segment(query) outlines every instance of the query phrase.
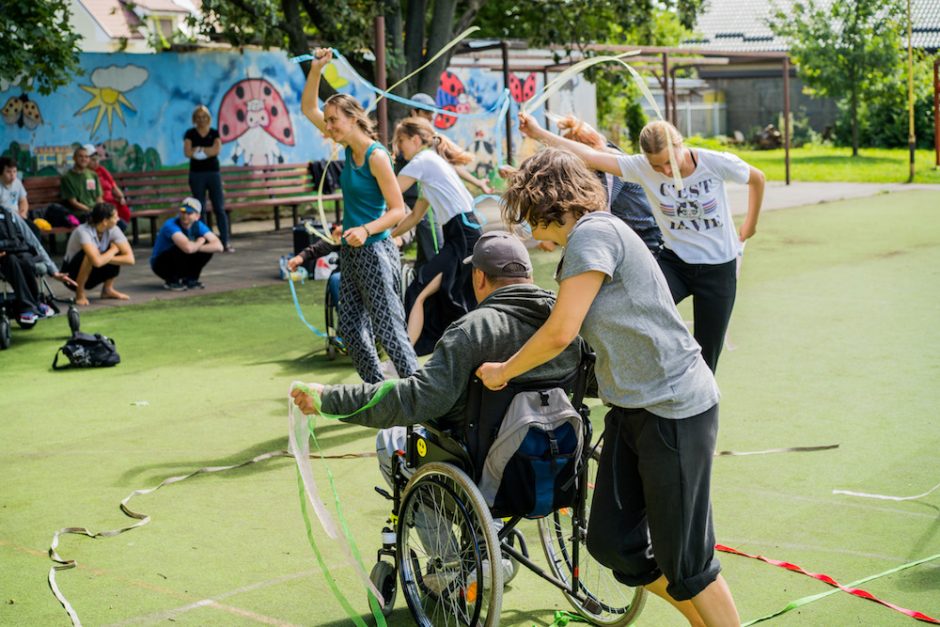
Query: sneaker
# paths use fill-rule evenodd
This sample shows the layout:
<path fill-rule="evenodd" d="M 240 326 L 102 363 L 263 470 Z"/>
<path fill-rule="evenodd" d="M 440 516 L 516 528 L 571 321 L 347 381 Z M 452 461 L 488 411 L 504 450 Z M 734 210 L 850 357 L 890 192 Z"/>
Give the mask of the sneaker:
<path fill-rule="evenodd" d="M 185 281 L 185 287 L 188 289 L 205 289 L 204 284 L 197 279 L 189 279 Z"/>
<path fill-rule="evenodd" d="M 504 584 L 514 577 L 512 561 L 508 558 L 503 557 L 501 560 L 501 566 L 503 573 L 503 580 Z M 489 578 L 490 564 L 489 560 L 482 560 L 483 582 L 484 589 L 489 589 Z M 475 568 L 469 575 L 467 579 L 467 583 L 466 587 L 467 591 L 476 590 L 477 572 Z"/>
<path fill-rule="evenodd" d="M 45 303 L 40 303 L 39 308 L 39 316 L 44 318 L 53 316 L 57 313 L 52 307 Z"/>
<path fill-rule="evenodd" d="M 187 286 L 181 281 L 173 281 L 171 282 L 166 282 L 164 285 L 164 289 L 172 291 L 183 291 L 187 289 Z"/>
<path fill-rule="evenodd" d="M 437 597 L 443 597 L 446 592 L 453 591 L 452 587 L 459 574 L 459 570 L 453 569 L 447 569 L 438 571 L 432 570 L 421 577 L 421 581 L 428 590 Z"/>
<path fill-rule="evenodd" d="M 227 253 L 232 253 L 236 252 L 234 247 L 230 245 L 226 245 L 224 248 L 224 252 Z"/>
<path fill-rule="evenodd" d="M 25 311 L 20 313 L 18 317 L 18 321 L 20 324 L 31 325 L 35 324 L 38 321 L 39 317 L 37 314 L 31 311 Z"/>

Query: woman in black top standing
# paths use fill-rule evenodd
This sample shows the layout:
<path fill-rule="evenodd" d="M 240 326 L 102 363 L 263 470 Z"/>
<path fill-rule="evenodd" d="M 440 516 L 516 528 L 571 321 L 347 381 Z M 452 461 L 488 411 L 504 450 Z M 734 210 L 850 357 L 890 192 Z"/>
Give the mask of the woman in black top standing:
<path fill-rule="evenodd" d="M 229 223 L 225 208 L 218 156 L 221 149 L 221 140 L 217 129 L 211 127 L 212 118 L 208 108 L 202 104 L 194 109 L 192 116 L 194 127 L 187 130 L 184 136 L 184 154 L 190 161 L 189 185 L 193 196 L 205 207 L 207 190 L 218 225 L 220 239 L 226 252 L 235 252 L 229 243 Z"/>

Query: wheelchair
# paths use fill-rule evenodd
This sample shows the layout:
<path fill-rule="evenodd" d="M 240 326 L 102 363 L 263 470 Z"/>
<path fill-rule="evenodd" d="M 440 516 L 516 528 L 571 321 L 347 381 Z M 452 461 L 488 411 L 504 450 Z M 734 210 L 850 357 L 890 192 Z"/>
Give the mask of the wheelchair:
<path fill-rule="evenodd" d="M 407 450 L 392 458 L 392 495 L 377 486 L 376 491 L 392 502 L 392 512 L 382 533 L 382 545 L 369 578 L 384 597 L 383 614 L 391 614 L 399 587 L 417 624 L 423 627 L 437 625 L 498 626 L 505 583 L 523 566 L 560 590 L 575 610 L 594 625 L 627 625 L 636 620 L 645 602 L 645 589 L 626 587 L 589 555 L 585 545 L 592 494 L 600 453 L 599 443 L 592 445 L 588 408 L 582 403 L 587 382 L 593 370 L 593 354 L 585 354 L 577 371 L 567 381 L 515 386 L 491 393 L 475 377 L 471 384 L 463 426 L 447 430 L 430 425 L 407 428 Z M 538 518 L 504 505 L 490 508 L 480 489 L 482 463 L 513 397 L 519 392 L 544 390 L 559 387 L 565 390 L 581 418 L 583 445 L 573 473 L 574 486 L 569 504 Z M 548 565 L 548 570 L 531 560 L 525 538 L 516 525 L 528 517 L 537 519 L 539 537 Z"/>
<path fill-rule="evenodd" d="M 61 299 L 55 296 L 45 276 L 36 276 L 39 290 L 39 301 L 50 307 L 53 312 L 52 317 L 60 315 L 61 311 L 59 304 L 68 305 L 67 316 L 69 326 L 73 334 L 80 329 L 80 317 L 79 312 L 74 303 L 74 299 Z M 12 320 L 14 319 L 12 306 L 15 299 L 15 295 L 6 280 L 2 273 L 0 273 L 0 350 L 4 350 L 10 347 L 12 343 Z M 31 330 L 39 322 L 25 323 L 16 319 L 17 325 L 24 330 Z"/>

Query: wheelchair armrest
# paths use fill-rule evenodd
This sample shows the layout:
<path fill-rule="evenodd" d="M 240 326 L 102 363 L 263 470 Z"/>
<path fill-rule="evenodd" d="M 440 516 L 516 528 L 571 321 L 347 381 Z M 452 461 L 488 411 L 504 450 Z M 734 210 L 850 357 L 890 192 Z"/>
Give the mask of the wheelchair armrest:
<path fill-rule="evenodd" d="M 406 456 L 406 463 L 411 467 L 416 468 L 423 464 L 435 461 L 444 461 L 453 463 L 466 472 L 470 472 L 472 467 L 469 455 L 465 446 L 460 440 L 460 434 L 450 429 L 442 428 L 433 423 L 421 425 L 424 433 L 420 433 L 409 427 L 408 434 Z"/>

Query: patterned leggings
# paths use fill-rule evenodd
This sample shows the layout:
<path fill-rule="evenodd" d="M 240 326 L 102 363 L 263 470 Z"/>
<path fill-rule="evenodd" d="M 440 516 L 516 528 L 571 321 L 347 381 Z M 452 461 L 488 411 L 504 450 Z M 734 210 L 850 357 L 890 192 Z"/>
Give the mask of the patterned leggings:
<path fill-rule="evenodd" d="M 343 246 L 340 252 L 341 281 L 338 307 L 339 333 L 345 343 L 356 370 L 365 383 L 377 383 L 383 381 L 375 341 L 376 336 L 388 354 L 400 377 L 411 376 L 418 368 L 416 355 L 407 335 L 404 309 L 401 300 L 401 286 L 399 252 L 392 239 L 387 239 L 360 247 Z"/>

